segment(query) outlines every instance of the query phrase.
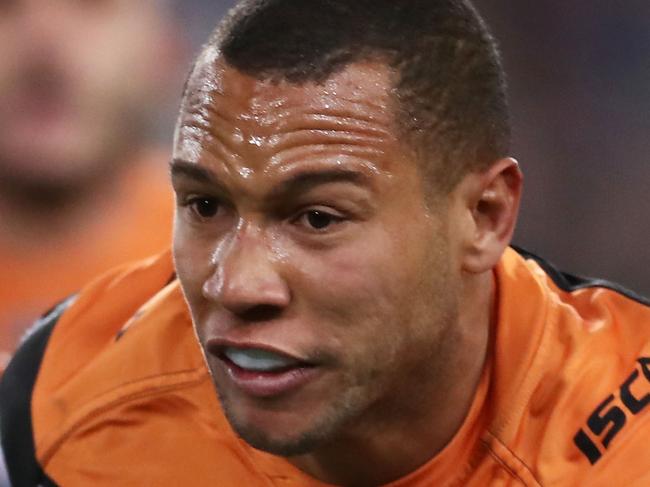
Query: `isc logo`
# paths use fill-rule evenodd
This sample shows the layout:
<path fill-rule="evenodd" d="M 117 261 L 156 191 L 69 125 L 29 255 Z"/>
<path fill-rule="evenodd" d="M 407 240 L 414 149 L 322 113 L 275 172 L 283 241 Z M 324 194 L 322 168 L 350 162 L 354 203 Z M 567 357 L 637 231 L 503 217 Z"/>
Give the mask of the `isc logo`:
<path fill-rule="evenodd" d="M 591 463 L 595 464 L 601 457 L 612 440 L 623 428 L 629 415 L 635 416 L 650 404 L 650 392 L 641 397 L 635 397 L 631 390 L 632 386 L 637 380 L 641 380 L 650 385 L 650 358 L 644 357 L 637 360 L 640 367 L 635 369 L 619 388 L 619 395 L 623 408 L 613 403 L 615 399 L 614 393 L 606 398 L 593 412 L 587 420 L 586 428 L 599 438 L 602 449 L 588 436 L 584 429 L 580 429 L 574 437 L 574 442 Z"/>

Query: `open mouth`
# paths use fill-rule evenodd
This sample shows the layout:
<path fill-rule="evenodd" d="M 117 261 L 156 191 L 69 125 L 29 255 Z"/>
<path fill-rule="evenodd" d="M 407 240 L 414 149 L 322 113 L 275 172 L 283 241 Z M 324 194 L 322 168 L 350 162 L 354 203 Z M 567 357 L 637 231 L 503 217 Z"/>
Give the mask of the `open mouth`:
<path fill-rule="evenodd" d="M 273 373 L 280 373 L 295 368 L 310 366 L 308 364 L 281 354 L 272 352 L 266 350 L 251 348 L 242 348 L 226 347 L 220 355 L 221 359 L 229 362 L 241 369 L 252 372 Z"/>
<path fill-rule="evenodd" d="M 208 350 L 211 354 L 219 359 L 224 366 L 232 383 L 240 390 L 250 396 L 265 398 L 282 395 L 294 391 L 314 378 L 319 373 L 319 369 L 315 364 L 292 357 L 283 353 L 255 347 L 241 347 L 219 345 L 215 346 L 208 346 Z"/>

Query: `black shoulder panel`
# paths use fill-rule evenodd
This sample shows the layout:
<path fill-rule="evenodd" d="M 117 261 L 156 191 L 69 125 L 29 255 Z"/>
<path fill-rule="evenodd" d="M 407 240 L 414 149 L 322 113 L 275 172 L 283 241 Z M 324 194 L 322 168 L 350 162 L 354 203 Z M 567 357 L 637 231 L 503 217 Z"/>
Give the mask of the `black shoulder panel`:
<path fill-rule="evenodd" d="M 26 335 L 4 374 L 0 383 L 0 427 L 1 439 L 10 479 L 14 487 L 55 487 L 54 483 L 45 474 L 36 460 L 31 415 L 31 396 L 51 332 L 61 316 L 74 300 L 73 296 L 59 304 L 37 321 Z"/>
<path fill-rule="evenodd" d="M 528 260 L 534 260 L 546 273 L 560 289 L 566 292 L 570 292 L 586 288 L 600 287 L 612 290 L 626 297 L 646 306 L 650 306 L 650 300 L 618 284 L 602 279 L 581 277 L 560 271 L 553 264 L 542 258 L 522 248 L 513 245 L 512 248 L 524 258 Z"/>

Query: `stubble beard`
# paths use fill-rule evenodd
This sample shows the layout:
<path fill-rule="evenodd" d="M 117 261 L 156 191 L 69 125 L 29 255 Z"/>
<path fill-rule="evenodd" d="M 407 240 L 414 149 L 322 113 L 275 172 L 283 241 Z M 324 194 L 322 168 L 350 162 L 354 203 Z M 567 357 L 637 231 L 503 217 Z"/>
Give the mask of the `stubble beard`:
<path fill-rule="evenodd" d="M 224 413 L 229 423 L 238 436 L 254 448 L 282 457 L 294 457 L 313 453 L 330 447 L 347 438 L 354 436 L 354 431 L 360 432 L 380 423 L 388 427 L 391 422 L 386 419 L 387 414 L 399 420 L 421 413 L 417 404 L 421 392 L 417 386 L 407 394 L 413 399 L 406 404 L 402 402 L 404 395 L 399 393 L 390 400 L 383 398 L 382 391 L 391 390 L 399 390 L 403 385 L 396 381 L 395 377 L 383 377 L 390 380 L 381 380 L 386 371 L 372 367 L 359 376 L 348 375 L 344 380 L 345 385 L 338 397 L 332 397 L 315 420 L 299 431 L 284 432 L 282 437 L 253 426 L 240 418 L 233 403 L 213 375 L 213 382 Z M 429 344 L 426 364 L 419 362 L 414 369 L 414 364 L 408 364 L 405 368 L 413 378 L 430 381 L 432 375 L 444 374 L 444 366 L 440 362 L 446 355 L 444 341 L 449 340 L 448 333 L 456 315 L 453 311 L 447 309 L 445 314 L 440 317 L 445 325 L 440 327 L 433 343 Z M 421 398 L 426 402 L 427 398 Z"/>
<path fill-rule="evenodd" d="M 428 388 L 413 383 L 406 394 L 393 394 L 386 400 L 382 392 L 405 389 L 400 379 L 405 374 L 386 374 L 385 362 L 378 361 L 376 356 L 373 365 L 360 374 L 348 373 L 342 380 L 342 387 L 333 389 L 342 391 L 336 397 L 332 397 L 315 419 L 300 431 L 283 432 L 281 437 L 249 424 L 236 413 L 237 405 L 232 403 L 229 396 L 213 374 L 213 382 L 224 413 L 229 423 L 238 436 L 254 448 L 282 457 L 294 457 L 328 449 L 346 438 L 354 436 L 354 431 L 365 431 L 374 424 L 391 425 L 391 421 L 386 419 L 387 414 L 399 421 L 422 412 L 417 404 L 428 402 L 428 397 L 420 397 L 423 391 L 436 387 L 437 379 L 444 378 L 446 371 L 444 364 L 447 360 L 453 340 L 453 326 L 458 318 L 458 311 L 445 291 L 440 290 L 444 297 L 440 295 L 435 320 L 437 330 L 425 347 L 419 349 L 419 361 L 415 362 L 397 360 L 405 352 L 396 343 L 394 349 L 389 352 L 382 348 L 382 357 L 392 357 L 388 360 L 412 378 L 411 382 L 420 380 L 429 384 Z M 404 404 L 404 396 L 410 396 L 411 400 Z"/>
<path fill-rule="evenodd" d="M 222 389 L 213 377 L 214 384 L 224 413 L 229 423 L 238 436 L 254 448 L 282 457 L 292 457 L 312 453 L 325 445 L 336 441 L 343 431 L 369 407 L 370 400 L 367 393 L 367 388 L 362 386 L 359 380 L 352 384 L 348 381 L 348 386 L 339 397 L 328 403 L 315 421 L 302 430 L 291 433 L 285 432 L 283 437 L 275 437 L 270 433 L 246 423 L 240 419 L 235 410 L 236 406 L 231 403 L 227 394 L 223 393 Z"/>

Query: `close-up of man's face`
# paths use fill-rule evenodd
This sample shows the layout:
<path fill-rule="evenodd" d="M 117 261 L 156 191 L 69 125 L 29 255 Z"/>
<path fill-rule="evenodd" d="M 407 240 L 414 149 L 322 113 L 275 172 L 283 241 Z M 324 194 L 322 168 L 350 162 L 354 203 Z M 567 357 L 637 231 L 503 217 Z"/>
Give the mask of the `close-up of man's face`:
<path fill-rule="evenodd" d="M 323 443 L 372 430 L 383 423 L 403 420 L 409 416 L 409 404 L 427 407 L 426 391 L 434 387 L 428 365 L 436 354 L 444 355 L 446 334 L 457 315 L 458 267 L 453 257 L 453 201 L 447 196 L 427 197 L 420 170 L 398 138 L 392 113 L 391 70 L 380 63 L 353 63 L 321 83 L 258 80 L 231 67 L 209 48 L 199 60 L 190 78 L 177 129 L 172 166 L 172 178 L 177 201 L 174 243 L 175 267 L 224 410 L 236 431 L 253 446 L 282 455 L 302 454 Z"/>
<path fill-rule="evenodd" d="M 166 67 L 167 61 L 160 56 L 169 40 L 165 35 L 165 18 L 156 2 L 120 0 L 98 1 L 73 1 L 13 0 L 0 4 L 0 91 L 2 95 L 0 106 L 0 173 L 20 183 L 32 180 L 57 181 L 77 180 L 97 171 L 100 163 L 105 164 L 120 153 L 134 136 L 139 136 L 151 105 L 153 92 L 157 98 L 165 83 L 158 73 L 155 63 Z"/>
<path fill-rule="evenodd" d="M 631 126 L 596 122 L 597 137 L 586 134 L 605 97 L 608 115 L 635 116 L 627 97 L 636 76 L 623 81 L 624 97 L 616 97 L 612 73 L 637 71 L 641 9 L 566 8 L 468 0 L 83 0 L 13 0 L 0 5 L 0 189 L 0 226 L 8 221 L 5 299 L 19 331 L 0 344 L 0 485 L 89 486 L 440 486 L 650 486 L 650 459 L 646 447 L 650 424 L 650 300 L 586 267 L 566 266 L 543 248 L 553 239 L 568 252 L 587 253 L 607 234 L 613 250 L 597 260 L 619 261 L 621 232 L 606 220 L 607 212 L 630 225 L 638 209 L 597 211 L 631 189 L 630 180 L 643 180 L 626 141 L 603 151 L 602 133 L 623 134 Z M 32 305 L 47 283 L 53 307 Z M 611 45 L 619 48 L 615 70 L 602 55 Z M 146 113 L 168 107 L 175 115 L 166 121 Z M 525 178 L 527 195 L 538 207 L 521 205 Z M 185 59 L 190 39 L 203 39 Z M 24 319 L 22 309 L 35 310 L 35 321 Z M 179 66 L 188 61 L 182 89 Z M 55 249 L 52 260 L 40 248 Z"/>

